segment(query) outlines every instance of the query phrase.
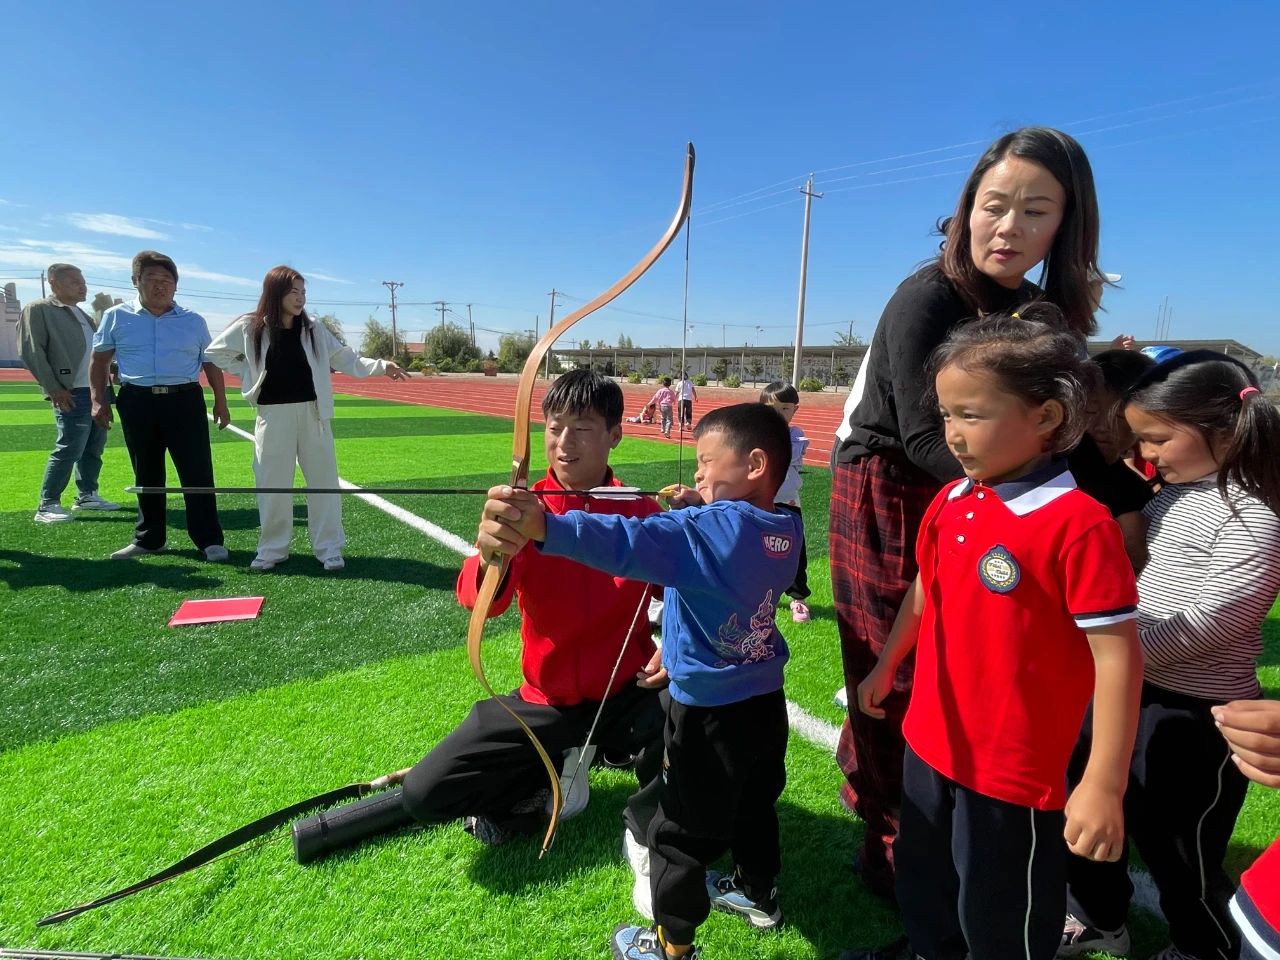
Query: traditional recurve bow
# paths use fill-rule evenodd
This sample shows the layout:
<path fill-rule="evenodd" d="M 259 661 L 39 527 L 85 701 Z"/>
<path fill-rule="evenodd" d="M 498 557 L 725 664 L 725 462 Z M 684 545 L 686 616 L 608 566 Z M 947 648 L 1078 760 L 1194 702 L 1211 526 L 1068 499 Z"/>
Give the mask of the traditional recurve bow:
<path fill-rule="evenodd" d="M 559 337 L 580 320 L 608 304 L 634 284 L 658 259 L 671 244 L 688 218 L 691 205 L 695 152 L 691 142 L 687 150 L 681 196 L 673 219 L 661 238 L 631 270 L 604 292 L 553 326 L 534 346 L 525 363 L 519 382 L 515 412 L 511 482 L 512 487 L 527 487 L 531 447 L 530 424 L 532 396 L 538 370 L 548 350 Z M 563 804 L 563 795 L 559 775 L 549 754 L 525 721 L 497 695 L 486 677 L 481 651 L 484 626 L 493 601 L 507 572 L 508 560 L 504 555 L 488 563 L 472 612 L 468 629 L 467 648 L 473 671 L 482 688 L 505 709 L 525 732 L 543 763 L 548 775 L 552 798 L 552 811 L 539 856 L 545 855 L 552 845 Z"/>

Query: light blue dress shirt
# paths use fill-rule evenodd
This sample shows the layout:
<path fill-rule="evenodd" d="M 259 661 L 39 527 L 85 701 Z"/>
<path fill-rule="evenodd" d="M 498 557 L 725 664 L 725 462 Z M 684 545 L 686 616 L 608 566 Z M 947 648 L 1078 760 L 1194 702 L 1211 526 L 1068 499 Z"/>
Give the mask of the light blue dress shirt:
<path fill-rule="evenodd" d="M 206 322 L 202 316 L 175 303 L 161 316 L 154 316 L 136 300 L 111 307 L 105 312 L 93 341 L 94 353 L 114 350 L 121 383 L 137 386 L 173 385 L 198 381 L 202 363 L 209 362 L 206 350 L 211 340 Z"/>

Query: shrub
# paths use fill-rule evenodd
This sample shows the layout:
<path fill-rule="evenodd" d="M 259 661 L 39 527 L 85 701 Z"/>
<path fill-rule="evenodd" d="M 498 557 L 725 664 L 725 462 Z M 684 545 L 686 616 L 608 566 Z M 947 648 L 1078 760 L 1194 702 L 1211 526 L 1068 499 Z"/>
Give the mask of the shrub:
<path fill-rule="evenodd" d="M 726 387 L 736 388 L 741 387 L 742 382 L 740 377 L 736 374 L 731 374 L 725 378 L 724 383 Z"/>
<path fill-rule="evenodd" d="M 707 387 L 708 381 L 706 374 L 697 374 L 692 378 L 695 386 Z"/>
<path fill-rule="evenodd" d="M 436 363 L 437 370 L 442 373 L 454 372 L 456 367 L 453 359 L 448 357 L 441 357 Z"/>
<path fill-rule="evenodd" d="M 420 358 L 416 358 L 409 364 L 407 369 L 412 372 L 421 372 L 426 367 L 426 363 Z"/>
<path fill-rule="evenodd" d="M 632 372 L 627 375 L 628 382 L 632 384 L 638 384 L 642 382 L 641 374 L 638 372 Z"/>
<path fill-rule="evenodd" d="M 802 379 L 797 386 L 799 390 L 810 392 L 821 392 L 824 388 L 824 384 L 817 378 L 810 376 Z"/>

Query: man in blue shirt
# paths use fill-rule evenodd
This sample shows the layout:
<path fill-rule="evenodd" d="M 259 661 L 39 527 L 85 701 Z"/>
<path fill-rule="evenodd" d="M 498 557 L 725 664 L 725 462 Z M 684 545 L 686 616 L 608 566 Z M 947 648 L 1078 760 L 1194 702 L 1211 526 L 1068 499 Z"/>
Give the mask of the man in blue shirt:
<path fill-rule="evenodd" d="M 113 417 L 107 395 L 110 365 L 114 357 L 122 385 L 116 402 L 137 486 L 164 486 L 166 452 L 170 455 L 182 486 L 214 486 L 206 404 L 199 377 L 202 368 L 214 393 L 213 417 L 220 430 L 229 423 L 223 375 L 204 352 L 212 340 L 203 317 L 173 302 L 179 274 L 172 258 L 149 249 L 134 256 L 131 276 L 139 295 L 136 300 L 107 310 L 94 337 L 90 381 L 93 420 L 108 430 Z M 228 559 L 213 494 L 185 495 L 188 534 L 205 559 L 216 562 Z M 133 542 L 110 555 L 118 560 L 161 551 L 166 541 L 166 504 L 164 495 L 138 495 L 139 514 Z"/>

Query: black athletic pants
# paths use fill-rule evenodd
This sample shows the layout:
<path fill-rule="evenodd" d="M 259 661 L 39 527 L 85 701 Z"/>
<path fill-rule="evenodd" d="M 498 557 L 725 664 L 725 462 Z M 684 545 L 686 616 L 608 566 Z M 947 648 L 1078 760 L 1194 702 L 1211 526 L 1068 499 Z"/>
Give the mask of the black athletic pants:
<path fill-rule="evenodd" d="M 647 833 L 654 917 L 670 943 L 691 944 L 697 928 L 708 917 L 710 905 L 705 883 L 705 867 L 730 850 L 748 896 L 760 900 L 771 896 L 781 864 L 776 802 L 785 784 L 785 756 L 788 732 L 785 695 L 781 690 L 724 706 L 695 708 L 670 699 L 665 726 L 665 752 L 658 808 Z"/>
<path fill-rule="evenodd" d="M 203 391 L 198 383 L 178 385 L 172 393 L 156 394 L 146 387 L 122 386 L 117 397 L 116 406 L 133 469 L 136 484 L 140 486 L 166 486 L 165 453 L 169 454 L 182 486 L 214 486 L 207 412 Z M 224 542 L 214 494 L 186 494 L 185 499 L 186 527 L 193 544 L 201 550 Z M 147 549 L 160 549 L 166 542 L 166 498 L 163 494 L 138 495 L 139 512 L 133 540 Z"/>
<path fill-rule="evenodd" d="M 1126 829 L 1158 888 L 1162 911 L 1168 919 L 1172 943 L 1182 952 L 1206 960 L 1234 960 L 1240 949 L 1239 935 L 1227 908 L 1234 889 L 1221 866 L 1245 795 L 1248 782 L 1231 761 L 1229 747 L 1217 729 L 1209 708 L 1217 703 L 1144 684 L 1137 738 L 1125 800 Z M 1068 856 L 1068 908 L 1081 922 L 1110 931 L 1125 924 L 1133 888 L 1128 876 L 1127 856 L 1116 863 L 1096 863 L 1077 856 Z M 1087 761 L 1092 724 L 1089 716 L 1072 764 L 1072 783 L 1077 783 Z"/>
<path fill-rule="evenodd" d="M 983 960 L 1052 960 L 1060 944 L 1065 910 L 1065 870 L 1064 817 L 1061 810 L 1044 811 L 987 797 L 960 785 L 935 770 L 906 747 L 900 827 L 893 847 L 897 897 L 910 947 L 922 960 L 964 960 L 968 955 Z"/>
<path fill-rule="evenodd" d="M 784 592 L 794 599 L 805 600 L 811 595 L 807 575 L 807 549 L 805 539 L 802 534 L 799 563 L 793 584 Z M 776 507 L 793 513 L 803 520 L 801 508 L 783 503 L 777 503 Z"/>
<path fill-rule="evenodd" d="M 476 703 L 468 716 L 410 771 L 403 784 L 402 800 L 407 811 L 419 822 L 427 824 L 446 822 L 468 815 L 486 816 L 507 829 L 531 833 L 546 824 L 542 810 L 512 816 L 511 809 L 546 785 L 546 770 L 524 731 L 499 704 L 490 698 Z M 637 754 L 635 774 L 642 785 L 657 776 L 661 760 L 662 707 L 658 691 L 641 689 L 630 683 L 607 701 L 592 742 L 601 748 Z M 531 727 L 559 769 L 565 750 L 582 747 L 600 703 L 592 700 L 568 708 L 531 703 L 514 694 L 501 697 Z M 654 812 L 638 807 L 627 814 L 646 827 Z"/>

